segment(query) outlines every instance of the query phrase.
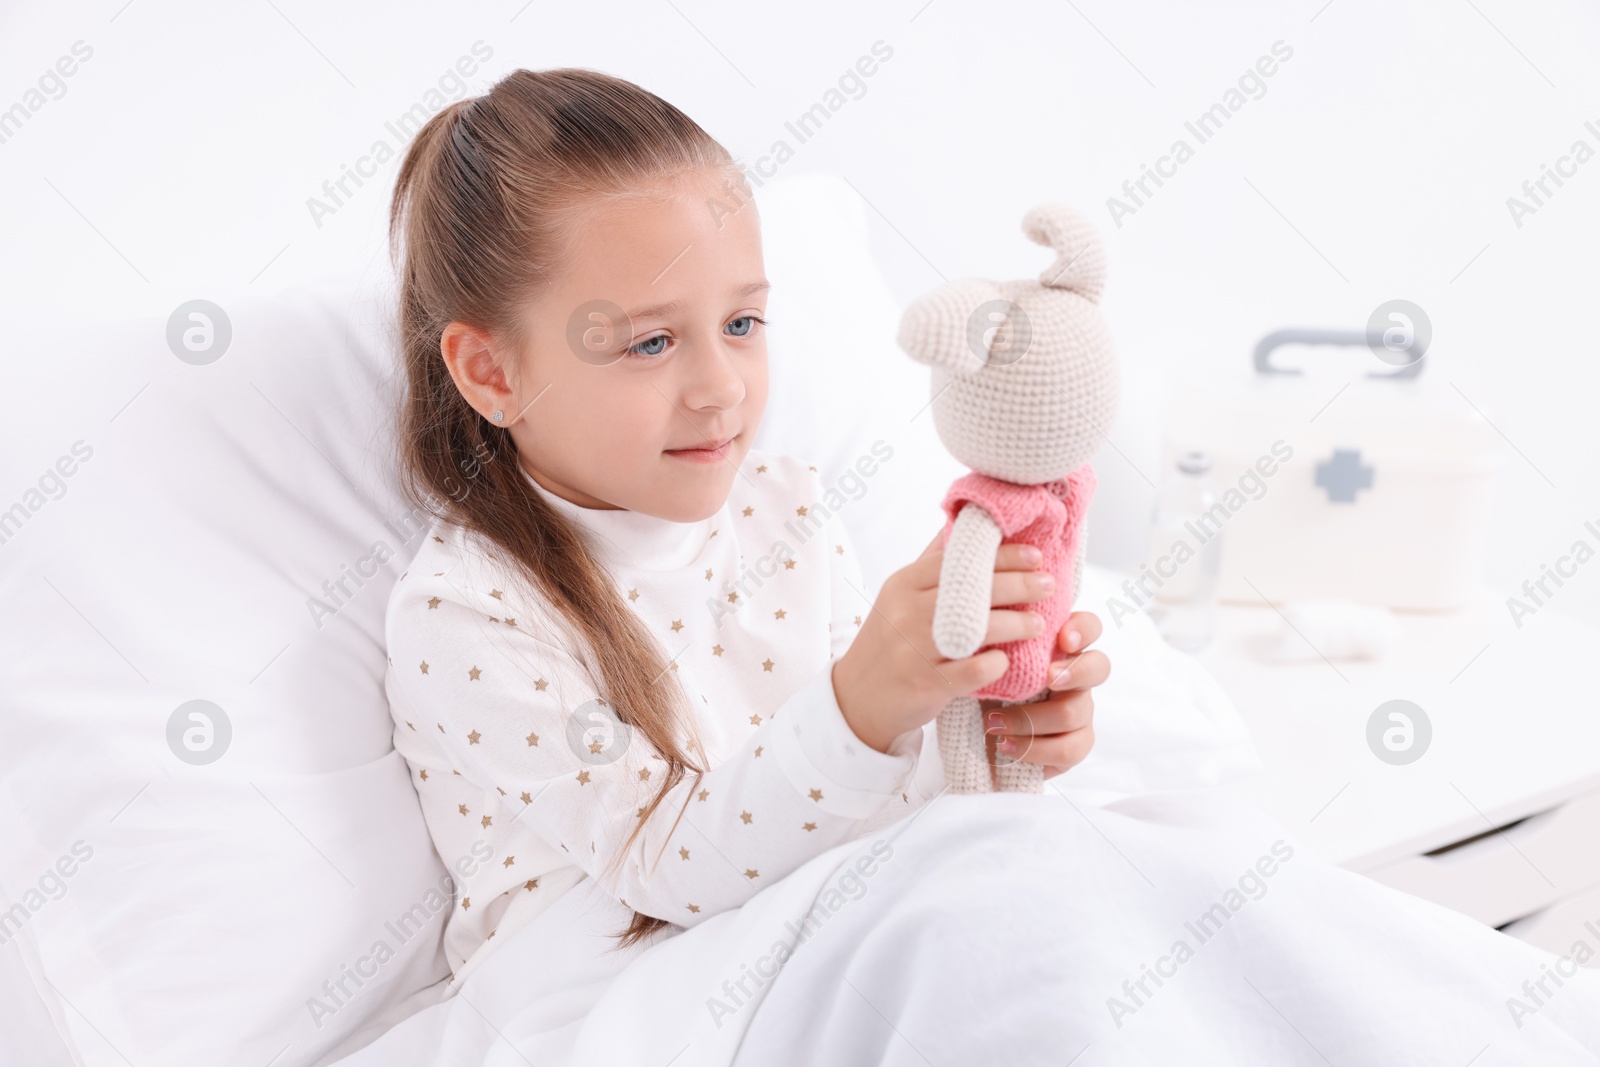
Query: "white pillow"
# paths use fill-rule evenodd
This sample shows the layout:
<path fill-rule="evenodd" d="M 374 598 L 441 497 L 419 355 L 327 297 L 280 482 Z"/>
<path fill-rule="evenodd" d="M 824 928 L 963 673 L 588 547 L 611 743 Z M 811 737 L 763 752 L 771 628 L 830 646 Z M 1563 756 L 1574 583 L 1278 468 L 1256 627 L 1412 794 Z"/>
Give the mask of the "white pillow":
<path fill-rule="evenodd" d="M 405 763 L 394 752 L 382 681 L 387 591 L 422 534 L 396 525 L 404 515 L 393 486 L 391 357 L 373 321 L 379 305 L 349 284 L 280 301 L 261 298 L 228 306 L 232 337 L 219 359 L 197 366 L 169 348 L 167 316 L 95 329 L 48 323 L 14 341 L 36 358 L 11 361 L 9 418 L 0 421 L 0 529 L 6 609 L 0 616 L 8 714 L 0 718 L 6 804 L 0 808 L 0 953 L 7 1022 L 0 1044 L 18 1043 L 19 1062 L 52 1062 L 48 1048 L 77 1047 L 84 1063 L 304 1063 L 448 973 L 436 942 L 440 920 L 401 944 L 384 924 L 422 899 L 445 873 L 428 840 Z M 188 764 L 169 745 L 169 719 L 193 699 L 223 708 L 232 741 L 213 735 L 214 763 Z M 317 620 L 307 602 L 343 578 L 336 614 Z M 381 967 L 360 963 L 383 940 L 394 952 Z M 361 586 L 344 576 L 356 566 L 372 573 Z M 373 971 L 358 987 L 344 967 Z M 362 564 L 383 543 L 390 559 Z"/>

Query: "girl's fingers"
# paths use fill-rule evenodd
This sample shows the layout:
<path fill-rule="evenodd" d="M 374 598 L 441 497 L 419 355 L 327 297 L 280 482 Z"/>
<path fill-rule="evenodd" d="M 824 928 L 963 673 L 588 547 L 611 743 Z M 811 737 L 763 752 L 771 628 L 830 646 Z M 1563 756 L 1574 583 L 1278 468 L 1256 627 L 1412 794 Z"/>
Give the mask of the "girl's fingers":
<path fill-rule="evenodd" d="M 1002 608 L 989 611 L 989 622 L 982 645 L 991 645 L 1034 638 L 1044 632 L 1044 618 L 1039 613 L 1024 609 L 1006 609 Z"/>
<path fill-rule="evenodd" d="M 1006 717 L 1008 732 L 1018 732 L 1030 714 L 1050 716 L 1058 713 L 1047 709 L 1075 697 L 1091 697 L 1093 689 L 1106 681 L 1111 671 L 1110 659 L 1101 651 L 1091 651 L 1052 662 L 1047 675 L 1051 695 L 1035 702 L 995 709 Z M 999 657 L 985 661 L 996 665 L 994 673 L 961 692 L 970 692 L 1002 677 L 1009 662 L 1003 651 L 993 646 L 1037 636 L 1041 616 L 1026 610 L 993 609 L 989 614 L 990 622 L 983 641 L 984 651 L 966 659 L 940 662 L 938 668 L 941 674 L 948 676 L 953 665 L 970 665 L 981 656 Z M 938 657 L 937 649 L 930 644 L 929 656 Z M 1067 728 L 1059 726 L 1045 733 Z M 971 668 L 981 674 L 984 668 Z"/>
<path fill-rule="evenodd" d="M 1038 568 L 1042 563 L 1042 555 L 1036 547 L 1020 543 L 1002 544 L 997 552 L 995 571 L 1030 570 Z"/>
<path fill-rule="evenodd" d="M 941 533 L 924 550 L 920 557 L 896 574 L 905 576 L 915 590 L 937 588 L 942 569 L 944 556 Z M 1023 544 L 1002 544 L 996 553 L 995 571 L 1027 571 L 1037 569 L 1043 561 L 1037 549 Z"/>
<path fill-rule="evenodd" d="M 1061 628 L 1058 639 L 1058 648 L 1068 653 L 1074 653 L 1082 650 L 1093 644 L 1102 634 L 1102 625 L 1098 616 L 1091 612 L 1084 611 L 1072 613 Z"/>
<path fill-rule="evenodd" d="M 1089 725 L 1067 733 L 1033 737 L 1017 743 L 1016 750 L 1009 752 L 1002 748 L 998 749 L 997 758 L 1040 764 L 1059 773 L 1080 763 L 1089 753 L 1094 743 L 1093 726 Z M 1054 776 L 1047 772 L 1046 777 Z"/>
<path fill-rule="evenodd" d="M 942 529 L 912 563 L 891 575 L 888 581 L 906 581 L 913 590 L 925 590 L 937 587 L 943 560 L 943 545 L 944 535 Z"/>
<path fill-rule="evenodd" d="M 951 697 L 970 694 L 1001 677 L 1009 667 L 1009 659 L 1002 650 L 990 648 L 964 659 L 943 661 L 936 668 L 944 684 L 949 687 Z"/>
<path fill-rule="evenodd" d="M 1055 590 L 1054 576 L 1042 570 L 1027 569 L 1023 570 L 996 570 L 991 589 L 991 605 L 998 606 L 1030 603 L 1048 598 Z"/>
<path fill-rule="evenodd" d="M 913 590 L 923 590 L 937 587 L 942 566 L 944 534 L 942 528 L 913 562 L 891 575 L 887 582 L 901 580 L 907 582 Z"/>
<path fill-rule="evenodd" d="M 1086 690 L 1067 693 L 1029 704 L 992 708 L 982 712 L 984 731 L 1005 738 L 1010 737 L 1024 747 L 1028 738 L 1064 733 L 1083 728 L 1092 722 L 1094 707 L 1092 692 Z"/>
<path fill-rule="evenodd" d="M 1076 656 L 1069 656 L 1051 663 L 1047 677 L 1047 683 L 1052 691 L 1061 692 L 1091 689 L 1104 683 L 1109 676 L 1111 669 L 1110 660 L 1104 653 L 1097 650 L 1091 650 Z"/>

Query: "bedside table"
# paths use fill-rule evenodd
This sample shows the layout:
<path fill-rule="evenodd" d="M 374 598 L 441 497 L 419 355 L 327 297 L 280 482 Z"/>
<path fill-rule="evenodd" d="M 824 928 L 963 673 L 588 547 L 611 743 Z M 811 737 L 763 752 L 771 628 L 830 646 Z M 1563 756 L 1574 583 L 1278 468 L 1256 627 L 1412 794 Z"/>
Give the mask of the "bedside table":
<path fill-rule="evenodd" d="M 1448 614 L 1397 614 L 1402 638 L 1382 660 L 1274 664 L 1255 658 L 1253 648 L 1288 625 L 1272 606 L 1220 606 L 1216 639 L 1197 657 L 1232 698 L 1256 739 L 1264 771 L 1222 787 L 1275 817 L 1323 858 L 1407 892 L 1440 903 L 1562 955 L 1580 938 L 1600 951 L 1600 700 L 1589 669 L 1600 661 L 1600 630 L 1546 608 L 1514 625 L 1502 597 L 1483 590 L 1470 606 Z M 1432 733 L 1420 757 L 1400 765 L 1379 758 L 1369 743 L 1369 722 L 1380 705 L 1392 700 L 1409 701 L 1422 709 Z"/>

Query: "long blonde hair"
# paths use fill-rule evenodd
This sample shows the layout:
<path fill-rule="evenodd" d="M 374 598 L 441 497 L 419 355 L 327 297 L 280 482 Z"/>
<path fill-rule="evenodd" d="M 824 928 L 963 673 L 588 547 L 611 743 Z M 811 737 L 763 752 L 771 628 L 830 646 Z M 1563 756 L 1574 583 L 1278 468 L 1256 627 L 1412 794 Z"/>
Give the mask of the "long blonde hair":
<path fill-rule="evenodd" d="M 401 339 L 406 388 L 400 420 L 402 485 L 409 502 L 488 539 L 573 628 L 605 699 L 666 760 L 667 774 L 617 857 L 619 861 L 668 792 L 689 774 L 702 774 L 678 739 L 687 703 L 658 646 L 571 523 L 542 499 L 518 469 L 517 449 L 509 430 L 485 420 L 458 391 L 440 353 L 441 334 L 450 322 L 458 320 L 520 345 L 519 313 L 571 253 L 574 219 L 604 198 L 646 190 L 689 170 L 736 166 L 727 150 L 676 107 L 628 81 L 581 68 L 516 70 L 482 96 L 457 101 L 425 123 L 401 164 L 390 212 L 390 246 L 398 271 Z M 617 946 L 628 946 L 670 923 L 635 911 Z M 464 492 L 460 472 L 472 474 Z"/>

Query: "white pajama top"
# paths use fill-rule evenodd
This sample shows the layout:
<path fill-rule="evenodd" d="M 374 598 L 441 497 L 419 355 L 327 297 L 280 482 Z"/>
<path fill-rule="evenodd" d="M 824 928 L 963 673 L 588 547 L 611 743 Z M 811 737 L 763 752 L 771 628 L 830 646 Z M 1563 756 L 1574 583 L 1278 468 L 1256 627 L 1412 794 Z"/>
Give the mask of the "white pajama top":
<path fill-rule="evenodd" d="M 501 938 L 527 923 L 585 878 L 595 878 L 626 907 L 686 927 L 735 907 L 825 850 L 897 819 L 921 803 L 913 778 L 924 730 L 904 733 L 882 754 L 859 740 L 841 715 L 831 682 L 832 662 L 846 650 L 871 607 L 850 541 L 814 466 L 754 449 L 744 459 L 722 510 L 700 522 L 679 523 L 631 511 L 582 508 L 527 480 L 555 509 L 576 522 L 624 599 L 659 643 L 667 669 L 684 691 L 709 771 L 685 776 L 646 819 L 643 815 L 668 766 L 640 732 L 630 730 L 605 701 L 580 644 L 547 601 L 528 594 L 496 547 L 454 525 L 437 522 L 392 592 L 386 618 L 389 663 L 386 680 L 398 751 L 406 758 L 433 841 L 455 880 L 456 892 L 445 931 L 445 951 L 458 980 Z M 640 819 L 645 823 L 613 874 L 604 873 Z"/>

